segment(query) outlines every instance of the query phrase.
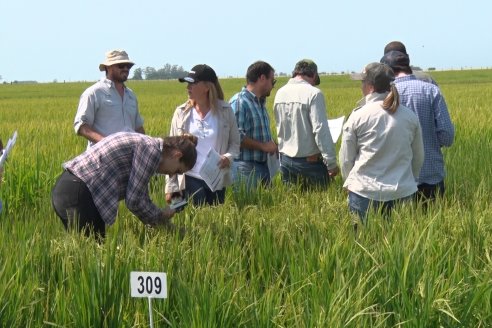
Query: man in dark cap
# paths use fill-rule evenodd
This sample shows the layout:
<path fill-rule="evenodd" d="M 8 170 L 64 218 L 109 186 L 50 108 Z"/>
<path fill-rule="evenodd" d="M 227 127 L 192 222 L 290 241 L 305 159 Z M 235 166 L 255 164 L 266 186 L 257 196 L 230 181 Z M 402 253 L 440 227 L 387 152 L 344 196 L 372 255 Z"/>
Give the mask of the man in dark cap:
<path fill-rule="evenodd" d="M 299 181 L 304 189 L 316 186 L 327 187 L 331 177 L 337 176 L 339 170 L 337 163 L 335 149 L 328 125 L 325 100 L 321 90 L 316 87 L 320 82 L 317 66 L 312 60 L 304 59 L 296 64 L 292 77 L 287 84 L 278 90 L 274 102 L 274 112 L 276 124 L 280 157 L 282 179 L 284 183 L 294 183 Z"/>
<path fill-rule="evenodd" d="M 409 56 L 403 43 L 399 41 L 391 41 L 385 46 L 384 51 L 384 55 L 391 51 L 398 51 L 404 53 L 408 58 L 409 60 Z M 414 68 L 412 73 L 416 76 L 417 79 L 437 85 L 436 81 L 428 74 L 420 70 L 416 70 Z"/>
<path fill-rule="evenodd" d="M 412 72 L 408 55 L 400 51 L 391 50 L 382 57 L 381 62 L 390 66 L 396 75 L 395 84 L 400 96 L 401 104 L 411 109 L 417 114 L 422 130 L 425 154 L 424 161 L 418 180 L 418 191 L 417 195 L 420 200 L 433 200 L 439 195 L 443 196 L 444 190 L 444 181 L 445 175 L 443 155 L 441 151 L 441 147 L 447 147 L 451 146 L 454 140 L 454 127 L 450 117 L 446 103 L 438 86 L 418 79 Z"/>

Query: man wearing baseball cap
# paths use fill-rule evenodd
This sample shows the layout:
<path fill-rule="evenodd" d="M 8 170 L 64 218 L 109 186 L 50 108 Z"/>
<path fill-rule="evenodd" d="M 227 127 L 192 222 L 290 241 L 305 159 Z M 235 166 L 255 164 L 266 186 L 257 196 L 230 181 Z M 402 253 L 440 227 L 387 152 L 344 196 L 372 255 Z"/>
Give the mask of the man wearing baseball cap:
<path fill-rule="evenodd" d="M 409 58 L 405 45 L 402 42 L 398 41 L 391 41 L 385 46 L 384 51 L 384 55 L 391 51 L 398 51 L 404 53 Z M 437 85 L 436 81 L 428 74 L 420 70 L 418 70 L 412 69 L 413 73 L 417 79 Z"/>
<path fill-rule="evenodd" d="M 295 183 L 299 180 L 304 190 L 313 187 L 327 187 L 331 177 L 337 176 L 339 170 L 337 163 L 335 149 L 328 125 L 325 100 L 321 90 L 316 87 L 320 82 L 317 66 L 311 59 L 304 59 L 296 63 L 292 76 L 288 83 L 277 91 L 274 102 L 274 113 L 276 124 L 281 167 L 282 179 L 284 183 Z"/>
<path fill-rule="evenodd" d="M 444 159 L 441 148 L 451 146 L 454 140 L 454 127 L 450 117 L 446 103 L 439 87 L 431 83 L 418 80 L 412 72 L 408 55 L 402 51 L 388 51 L 382 58 L 381 62 L 391 67 L 396 75 L 395 84 L 400 96 L 401 104 L 413 110 L 417 115 L 421 126 L 425 151 L 424 162 L 418 180 L 418 187 L 417 200 L 433 200 L 438 196 L 442 196 L 445 190 L 444 183 L 445 174 L 444 163 Z"/>
<path fill-rule="evenodd" d="M 133 91 L 125 86 L 124 82 L 128 79 L 130 70 L 134 63 L 129 58 L 127 53 L 122 50 L 113 50 L 106 53 L 106 58 L 99 66 L 100 72 L 105 72 L 105 76 L 93 85 L 84 91 L 80 98 L 77 112 L 74 121 L 74 128 L 76 133 L 88 139 L 90 147 L 105 137 L 114 133 L 123 131 L 145 133 L 143 126 L 143 120 L 139 112 L 137 98 Z"/>

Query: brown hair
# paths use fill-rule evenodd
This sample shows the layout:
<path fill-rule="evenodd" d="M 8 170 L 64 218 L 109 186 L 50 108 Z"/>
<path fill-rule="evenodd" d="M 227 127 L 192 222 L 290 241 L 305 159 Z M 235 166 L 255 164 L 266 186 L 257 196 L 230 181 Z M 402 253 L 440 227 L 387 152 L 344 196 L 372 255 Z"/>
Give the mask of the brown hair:
<path fill-rule="evenodd" d="M 390 83 L 390 91 L 386 97 L 383 102 L 383 106 L 382 107 L 391 114 L 394 114 L 399 106 L 400 103 L 400 99 L 399 94 L 394 83 Z"/>
<path fill-rule="evenodd" d="M 182 155 L 180 162 L 184 163 L 187 168 L 190 169 L 195 165 L 197 157 L 197 153 L 196 148 L 198 142 L 198 138 L 191 134 L 185 133 L 185 134 L 178 136 L 163 137 L 163 154 L 169 154 L 173 150 L 181 151 Z"/>

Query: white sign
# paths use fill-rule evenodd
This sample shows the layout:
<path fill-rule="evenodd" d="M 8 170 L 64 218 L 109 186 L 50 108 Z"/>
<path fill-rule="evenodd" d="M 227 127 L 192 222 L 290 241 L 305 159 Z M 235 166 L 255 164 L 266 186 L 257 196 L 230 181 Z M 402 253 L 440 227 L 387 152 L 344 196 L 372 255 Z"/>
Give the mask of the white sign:
<path fill-rule="evenodd" d="M 138 297 L 161 298 L 167 298 L 167 280 L 166 273 L 162 272 L 131 272 L 130 276 L 131 294 L 132 297 Z"/>

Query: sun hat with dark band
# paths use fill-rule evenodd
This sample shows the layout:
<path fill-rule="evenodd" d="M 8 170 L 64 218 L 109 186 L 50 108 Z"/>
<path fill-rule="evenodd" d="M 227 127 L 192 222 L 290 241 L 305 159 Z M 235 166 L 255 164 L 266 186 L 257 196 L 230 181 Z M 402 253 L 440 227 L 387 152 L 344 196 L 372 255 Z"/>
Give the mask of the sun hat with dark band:
<path fill-rule="evenodd" d="M 193 67 L 187 76 L 178 79 L 180 83 L 181 82 L 194 83 L 204 81 L 212 82 L 216 82 L 218 79 L 216 74 L 214 70 L 209 66 L 204 64 L 200 64 Z"/>
<path fill-rule="evenodd" d="M 126 63 L 131 65 L 132 67 L 134 64 L 134 62 L 130 61 L 127 53 L 123 50 L 113 50 L 106 53 L 106 58 L 104 62 L 99 65 L 99 70 L 101 71 L 105 71 L 106 67 L 118 64 L 121 64 Z"/>

